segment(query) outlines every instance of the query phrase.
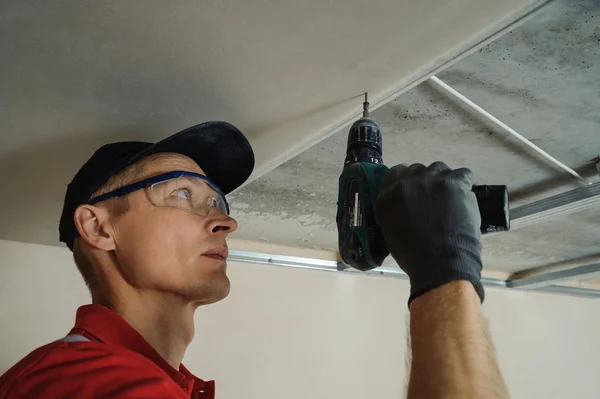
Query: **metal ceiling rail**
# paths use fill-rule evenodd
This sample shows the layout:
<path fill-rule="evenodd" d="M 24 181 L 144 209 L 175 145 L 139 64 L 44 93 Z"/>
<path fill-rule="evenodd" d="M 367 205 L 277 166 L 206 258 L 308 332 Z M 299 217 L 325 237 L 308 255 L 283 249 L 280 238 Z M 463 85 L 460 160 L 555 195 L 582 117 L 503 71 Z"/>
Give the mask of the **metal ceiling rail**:
<path fill-rule="evenodd" d="M 457 91 L 434 75 L 429 80 L 434 86 L 448 95 L 455 100 L 471 109 L 498 128 L 509 134 L 517 139 L 544 158 L 563 170 L 575 177 L 583 183 L 587 185 L 592 184 L 574 170 L 558 160 L 549 154 L 520 134 L 485 110 L 465 96 Z"/>
<path fill-rule="evenodd" d="M 519 228 L 538 223 L 543 220 L 549 218 L 581 211 L 600 204 L 600 181 L 587 186 L 582 187 L 537 201 L 532 203 L 515 208 L 510 210 L 511 222 L 511 229 Z"/>
<path fill-rule="evenodd" d="M 568 268 L 560 270 L 535 272 L 513 279 L 509 279 L 506 283 L 508 288 L 520 288 L 535 289 L 547 286 L 557 282 L 574 280 L 574 278 L 578 279 L 598 277 L 600 276 L 600 263 L 594 263 Z"/>
<path fill-rule="evenodd" d="M 346 273 L 373 276 L 377 276 L 407 280 L 407 276 L 400 268 L 380 267 L 366 272 L 362 272 L 349 267 L 343 263 L 337 261 L 281 255 L 239 250 L 230 250 L 229 260 L 247 263 L 283 267 L 342 273 Z M 600 290 L 584 288 L 555 285 L 549 284 L 554 280 L 548 279 L 548 285 L 529 290 L 536 292 L 542 292 L 555 293 L 574 296 L 590 298 L 600 298 Z M 482 280 L 483 286 L 504 289 L 519 290 L 528 286 L 519 287 L 514 285 L 518 280 L 510 280 L 510 286 L 507 280 L 483 277 Z"/>

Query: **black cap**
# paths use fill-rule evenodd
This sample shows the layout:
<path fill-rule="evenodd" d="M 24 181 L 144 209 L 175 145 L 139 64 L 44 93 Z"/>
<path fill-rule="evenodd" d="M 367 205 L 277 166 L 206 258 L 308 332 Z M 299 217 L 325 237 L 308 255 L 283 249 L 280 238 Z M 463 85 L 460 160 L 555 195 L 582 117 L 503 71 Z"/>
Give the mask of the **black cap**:
<path fill-rule="evenodd" d="M 118 142 L 105 145 L 98 149 L 86 163 L 79 170 L 67 188 L 59 228 L 60 241 L 65 242 L 72 251 L 76 230 L 73 217 L 77 207 L 88 202 L 93 194 L 112 176 L 145 157 L 153 154 L 171 152 L 182 154 L 194 160 L 211 180 L 217 184 L 224 194 L 229 193 L 243 184 L 251 174 L 254 166 L 254 154 L 249 142 L 237 128 L 226 122 L 210 121 L 191 127 L 155 143 L 141 142 Z"/>

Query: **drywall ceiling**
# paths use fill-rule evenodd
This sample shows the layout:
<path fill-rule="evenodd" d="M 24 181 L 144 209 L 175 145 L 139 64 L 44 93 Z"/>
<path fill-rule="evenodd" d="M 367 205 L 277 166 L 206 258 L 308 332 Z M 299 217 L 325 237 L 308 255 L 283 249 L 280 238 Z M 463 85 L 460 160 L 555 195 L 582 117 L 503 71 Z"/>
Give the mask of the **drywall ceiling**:
<path fill-rule="evenodd" d="M 358 97 L 368 90 L 375 105 L 480 43 L 505 27 L 549 2 L 537 0 L 466 0 L 285 2 L 276 4 L 265 0 L 204 2 L 147 0 L 135 2 L 82 0 L 74 2 L 6 0 L 0 4 L 0 82 L 0 177 L 4 185 L 0 208 L 0 238 L 50 244 L 57 244 L 57 224 L 65 188 L 79 166 L 103 143 L 121 140 L 156 140 L 203 120 L 220 119 L 230 121 L 244 130 L 255 146 L 257 157 L 256 177 L 318 142 L 357 114 Z"/>
<path fill-rule="evenodd" d="M 598 172 L 590 160 L 600 154 L 600 79 L 600 4 L 596 1 L 558 1 L 539 15 L 441 73 L 439 77 L 527 137 L 532 141 L 592 181 L 598 180 Z M 445 161 L 452 167 L 468 166 L 474 170 L 480 184 L 508 184 L 513 207 L 581 186 L 577 180 L 543 160 L 503 133 L 493 129 L 426 83 L 419 86 L 375 111 L 371 116 L 379 122 L 383 131 L 384 159 L 387 164 Z M 234 213 L 240 222 L 238 237 L 295 246 L 331 249 L 338 247 L 335 220 L 338 178 L 344 158 L 347 130 L 342 130 L 239 191 L 232 201 Z M 573 260 L 585 261 L 600 254 L 600 209 L 595 208 L 525 228 L 485 238 L 485 263 L 488 268 L 510 272 Z M 360 110 L 360 100 L 355 100 L 355 107 Z"/>

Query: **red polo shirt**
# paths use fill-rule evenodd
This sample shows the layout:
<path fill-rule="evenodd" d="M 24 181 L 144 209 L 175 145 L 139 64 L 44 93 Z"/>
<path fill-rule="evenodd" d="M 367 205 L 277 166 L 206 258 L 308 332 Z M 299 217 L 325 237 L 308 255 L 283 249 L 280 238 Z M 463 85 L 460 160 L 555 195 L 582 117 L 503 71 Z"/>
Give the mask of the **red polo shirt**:
<path fill-rule="evenodd" d="M 36 349 L 0 377 L 0 399 L 33 398 L 109 398 L 114 399 L 137 398 L 173 398 L 214 399 L 214 382 L 201 380 L 193 375 L 181 364 L 178 371 L 171 367 L 151 346 L 144 338 L 121 317 L 106 307 L 99 305 L 86 305 L 78 309 L 74 328 L 70 331 L 69 335 L 82 335 L 91 342 L 67 342 L 60 340 Z"/>

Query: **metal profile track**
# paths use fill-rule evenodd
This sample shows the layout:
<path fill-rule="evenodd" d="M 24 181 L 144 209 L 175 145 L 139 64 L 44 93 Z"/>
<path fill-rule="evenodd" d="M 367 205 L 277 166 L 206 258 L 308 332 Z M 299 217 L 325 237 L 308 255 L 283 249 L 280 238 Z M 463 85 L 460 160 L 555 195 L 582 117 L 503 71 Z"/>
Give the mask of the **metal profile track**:
<path fill-rule="evenodd" d="M 510 288 L 521 288 L 534 289 L 544 287 L 548 285 L 562 281 L 569 281 L 575 278 L 579 279 L 596 277 L 600 276 L 600 263 L 593 263 L 580 266 L 545 272 L 526 274 L 515 279 L 511 279 L 507 281 L 507 286 Z"/>
<path fill-rule="evenodd" d="M 600 181 L 587 186 L 582 187 L 525 205 L 510 210 L 511 222 L 511 229 L 523 227 L 537 223 L 548 218 L 584 210 L 596 205 L 600 204 Z"/>
<path fill-rule="evenodd" d="M 341 273 L 346 273 L 402 279 L 407 280 L 407 275 L 399 268 L 382 267 L 376 268 L 367 272 L 362 272 L 349 267 L 343 263 L 335 261 L 264 253 L 238 250 L 230 250 L 229 260 L 234 261 L 272 266 L 285 267 Z M 483 277 L 482 280 L 483 285 L 487 287 L 514 290 L 519 290 L 527 288 L 529 291 L 553 293 L 590 298 L 600 298 L 600 290 L 556 285 L 547 285 L 532 289 L 525 284 L 518 286 L 519 279 L 513 280 L 507 280 Z"/>
<path fill-rule="evenodd" d="M 553 164 L 554 166 L 559 168 L 575 177 L 583 183 L 589 185 L 590 183 L 577 172 L 565 164 L 549 154 L 538 146 L 487 111 L 459 92 L 444 82 L 436 76 L 432 76 L 429 81 L 432 85 L 458 103 L 468 108 L 496 128 L 510 135 L 518 140 L 523 144 Z"/>

